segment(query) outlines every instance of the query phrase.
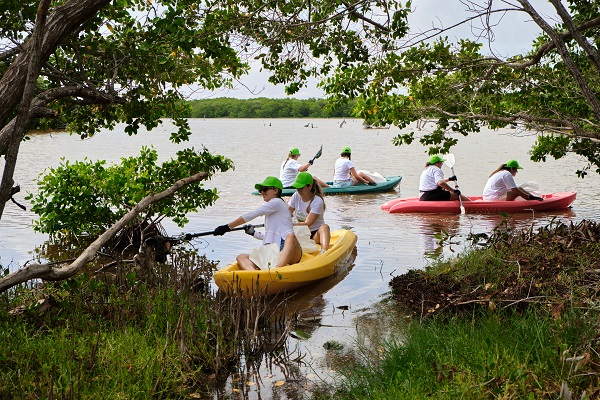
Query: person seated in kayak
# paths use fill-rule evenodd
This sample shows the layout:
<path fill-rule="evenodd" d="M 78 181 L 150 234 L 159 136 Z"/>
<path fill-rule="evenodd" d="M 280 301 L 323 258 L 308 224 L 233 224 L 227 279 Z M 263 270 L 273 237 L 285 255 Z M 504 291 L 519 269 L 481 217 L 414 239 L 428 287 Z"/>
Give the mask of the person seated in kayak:
<path fill-rule="evenodd" d="M 324 221 L 325 202 L 323 192 L 320 186 L 314 182 L 313 176 L 307 172 L 300 172 L 292 184 L 297 190 L 292 196 L 288 204 L 289 211 L 299 221 L 293 225 L 300 226 L 307 226 L 311 233 L 310 238 L 314 240 L 316 244 L 321 244 L 321 254 L 329 248 L 330 238 L 330 228 Z"/>
<path fill-rule="evenodd" d="M 260 216 L 265 216 L 265 233 L 255 232 L 251 224 L 244 228 L 246 232 L 254 237 L 262 240 L 263 245 L 274 243 L 279 244 L 280 254 L 275 268 L 297 263 L 301 260 L 302 250 L 299 242 L 293 231 L 293 222 L 287 205 L 281 196 L 283 188 L 281 181 L 277 177 L 269 176 L 261 183 L 256 184 L 255 187 L 261 194 L 265 203 L 253 211 L 244 214 L 228 224 L 218 226 L 214 231 L 213 235 L 222 235 L 228 232 L 233 228 L 244 224 Z M 241 254 L 236 257 L 240 270 L 255 270 L 260 268 L 251 261 L 248 254 Z"/>
<path fill-rule="evenodd" d="M 360 183 L 367 184 L 373 186 L 378 184 L 364 172 L 357 172 L 354 164 L 351 160 L 351 151 L 350 147 L 344 147 L 339 157 L 335 163 L 335 168 L 333 182 L 333 187 L 348 187 L 355 186 Z"/>
<path fill-rule="evenodd" d="M 313 160 L 309 160 L 306 164 L 302 164 L 298 161 L 300 154 L 298 148 L 292 148 L 289 152 L 286 160 L 282 164 L 280 170 L 280 179 L 285 189 L 292 188 L 291 186 L 299 172 L 303 172 L 307 171 L 309 167 L 313 164 Z M 330 187 L 327 183 L 315 177 L 312 177 L 317 181 L 321 187 Z"/>
<path fill-rule="evenodd" d="M 420 201 L 443 201 L 458 200 L 460 195 L 461 201 L 470 201 L 469 198 L 461 194 L 460 190 L 451 187 L 448 182 L 457 180 L 456 176 L 445 179 L 444 174 L 441 168 L 445 159 L 444 159 L 438 155 L 435 155 L 430 157 L 430 158 L 421 174 L 419 187 L 420 195 Z"/>
<path fill-rule="evenodd" d="M 483 201 L 512 201 L 519 197 L 529 200 L 543 201 L 542 197 L 535 196 L 521 188 L 517 185 L 514 179 L 519 169 L 523 169 L 515 159 L 511 159 L 492 172 L 483 190 Z"/>

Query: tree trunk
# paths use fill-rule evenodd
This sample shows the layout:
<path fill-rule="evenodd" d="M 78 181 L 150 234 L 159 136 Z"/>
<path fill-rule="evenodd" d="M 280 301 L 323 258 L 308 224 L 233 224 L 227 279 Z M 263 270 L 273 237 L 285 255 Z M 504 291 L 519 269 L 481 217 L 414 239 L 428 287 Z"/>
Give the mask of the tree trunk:
<path fill-rule="evenodd" d="M 111 0 L 72 0 L 52 10 L 48 17 L 44 36 L 41 47 L 36 55 L 43 64 L 54 51 L 59 44 L 69 35 L 77 31 L 102 8 L 110 4 Z M 10 65 L 0 81 L 0 126 L 4 126 L 22 99 L 23 91 L 27 77 L 27 66 L 32 53 L 36 53 L 34 41 L 30 40 L 23 46 L 23 50 Z M 4 152 L 5 148 L 0 146 L 0 153 Z"/>

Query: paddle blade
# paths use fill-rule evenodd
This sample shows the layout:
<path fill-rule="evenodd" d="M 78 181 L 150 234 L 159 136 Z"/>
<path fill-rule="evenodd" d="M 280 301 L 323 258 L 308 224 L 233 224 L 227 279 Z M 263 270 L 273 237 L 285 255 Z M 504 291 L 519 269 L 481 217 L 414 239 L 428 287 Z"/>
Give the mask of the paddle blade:
<path fill-rule="evenodd" d="M 315 156 L 314 155 L 313 160 L 319 158 L 322 154 L 322 149 L 323 145 L 322 144 L 319 150 Z"/>
<path fill-rule="evenodd" d="M 465 215 L 466 213 L 465 207 L 461 205 L 460 207 L 461 213 L 461 215 Z"/>
<path fill-rule="evenodd" d="M 450 167 L 448 168 L 453 168 L 453 167 L 455 164 L 455 156 L 452 154 L 447 154 L 442 157 L 446 160 L 444 162 L 446 166 Z"/>

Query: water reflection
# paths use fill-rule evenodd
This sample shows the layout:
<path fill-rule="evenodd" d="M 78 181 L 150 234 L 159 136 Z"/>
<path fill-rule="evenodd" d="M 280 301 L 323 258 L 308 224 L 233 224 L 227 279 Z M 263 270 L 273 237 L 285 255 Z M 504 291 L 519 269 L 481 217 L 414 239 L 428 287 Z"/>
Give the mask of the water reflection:
<path fill-rule="evenodd" d="M 311 378 L 315 375 L 306 372 L 311 360 L 306 358 L 300 347 L 289 348 L 289 342 L 276 356 L 269 356 L 257 354 L 253 357 L 246 357 L 236 373 L 231 374 L 223 384 L 217 387 L 215 398 L 230 398 L 232 393 L 236 393 L 244 398 L 293 399 L 303 399 L 307 388 L 311 383 Z M 309 339 L 314 331 L 322 325 L 323 314 L 328 306 L 324 294 L 334 287 L 348 276 L 353 267 L 357 253 L 355 247 L 353 252 L 343 261 L 338 265 L 338 269 L 334 275 L 296 290 L 271 296 L 268 301 L 274 305 L 285 303 L 283 319 L 292 323 L 294 330 L 291 334 L 293 338 L 303 341 Z M 281 342 L 281 335 L 288 334 L 283 326 L 273 325 L 271 341 L 275 345 Z"/>
<path fill-rule="evenodd" d="M 447 252 L 454 253 L 455 247 L 461 243 L 457 237 L 459 233 L 460 223 L 460 216 L 450 215 L 419 215 L 415 217 L 413 222 L 417 227 L 419 234 L 421 250 L 426 258 L 437 258 Z"/>

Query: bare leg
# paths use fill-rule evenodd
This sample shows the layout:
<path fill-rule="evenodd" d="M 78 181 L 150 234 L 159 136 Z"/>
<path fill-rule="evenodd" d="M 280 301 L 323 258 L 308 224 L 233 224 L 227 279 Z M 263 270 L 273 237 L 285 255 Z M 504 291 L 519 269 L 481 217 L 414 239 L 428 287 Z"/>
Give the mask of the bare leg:
<path fill-rule="evenodd" d="M 507 201 L 512 201 L 516 199 L 518 197 L 523 197 L 524 199 L 528 199 L 529 195 L 528 193 L 517 187 L 517 188 L 510 189 L 507 191 L 506 198 Z"/>
<path fill-rule="evenodd" d="M 321 188 L 330 187 L 332 187 L 329 185 L 324 181 L 320 179 L 315 176 L 313 176 L 313 178 L 318 184 Z"/>
<path fill-rule="evenodd" d="M 366 180 L 370 183 L 376 183 L 373 179 L 369 177 L 366 173 L 362 172 L 358 172 L 358 174 L 362 179 Z"/>
<path fill-rule="evenodd" d="M 321 244 L 321 252 L 327 251 L 329 247 L 330 241 L 330 228 L 327 224 L 323 224 L 319 229 L 313 238 L 316 244 Z"/>
<path fill-rule="evenodd" d="M 280 267 L 296 263 L 301 259 L 302 253 L 301 247 L 298 240 L 294 234 L 290 232 L 285 239 L 284 247 L 280 254 L 279 259 L 275 267 Z"/>
<path fill-rule="evenodd" d="M 239 269 L 244 270 L 257 270 L 261 269 L 257 267 L 249 258 L 250 254 L 241 254 L 236 257 L 237 264 L 238 262 Z"/>

